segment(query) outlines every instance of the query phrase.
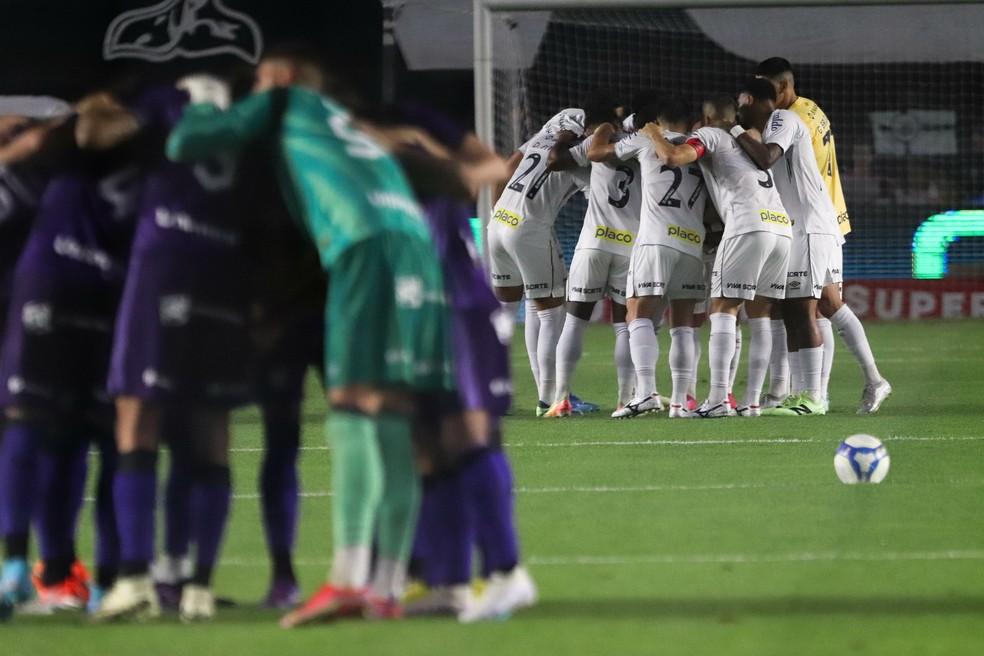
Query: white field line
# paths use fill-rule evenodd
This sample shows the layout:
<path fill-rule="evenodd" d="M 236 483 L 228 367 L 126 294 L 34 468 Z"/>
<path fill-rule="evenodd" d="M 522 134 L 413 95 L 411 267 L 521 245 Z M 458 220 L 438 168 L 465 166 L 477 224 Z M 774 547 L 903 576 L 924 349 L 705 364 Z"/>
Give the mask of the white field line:
<path fill-rule="evenodd" d="M 871 562 L 984 561 L 984 550 L 948 549 L 935 551 L 889 552 L 798 552 L 779 554 L 726 553 L 692 554 L 589 555 L 531 556 L 526 559 L 526 563 L 535 567 L 562 566 L 619 566 L 701 564 L 765 564 L 790 563 Z M 244 567 L 263 567 L 268 565 L 268 561 L 264 559 L 236 558 L 222 558 L 221 566 Z M 298 559 L 295 564 L 303 566 L 328 566 L 331 562 L 329 558 L 319 559 Z"/>
<path fill-rule="evenodd" d="M 506 448 L 558 448 L 581 447 L 654 446 L 710 446 L 733 445 L 778 445 L 832 443 L 832 440 L 815 438 L 754 438 L 752 439 L 700 439 L 678 440 L 669 439 L 663 440 L 612 440 L 548 442 L 539 443 L 527 442 L 507 443 Z M 984 435 L 976 436 L 911 436 L 893 435 L 884 438 L 887 443 L 903 441 L 920 442 L 939 442 L 984 441 Z M 233 447 L 231 453 L 262 453 L 265 449 L 261 447 Z M 330 446 L 319 445 L 301 447 L 301 451 L 330 451 Z"/>

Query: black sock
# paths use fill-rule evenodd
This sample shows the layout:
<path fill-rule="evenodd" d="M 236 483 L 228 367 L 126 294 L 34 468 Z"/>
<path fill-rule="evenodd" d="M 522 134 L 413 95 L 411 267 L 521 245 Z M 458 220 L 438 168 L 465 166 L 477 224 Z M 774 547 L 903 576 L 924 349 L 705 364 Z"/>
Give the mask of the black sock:
<path fill-rule="evenodd" d="M 13 534 L 5 536 L 5 557 L 8 559 L 26 559 L 28 554 L 28 547 L 29 537 L 27 533 L 21 534 Z"/>
<path fill-rule="evenodd" d="M 283 552 L 276 552 L 271 555 L 272 561 L 273 575 L 275 580 L 285 580 L 296 581 L 296 577 L 293 566 L 291 554 L 288 550 Z"/>
<path fill-rule="evenodd" d="M 206 587 L 210 587 L 212 575 L 212 567 L 199 564 L 196 567 L 193 575 L 189 582 L 192 584 Z"/>
<path fill-rule="evenodd" d="M 51 586 L 66 580 L 70 574 L 72 565 L 76 559 L 75 554 L 67 556 L 43 560 L 43 569 L 41 577 L 41 581 L 44 586 Z"/>
<path fill-rule="evenodd" d="M 149 563 L 142 561 L 124 561 L 120 564 L 119 571 L 119 576 L 124 577 L 142 576 L 149 573 Z"/>
<path fill-rule="evenodd" d="M 114 566 L 98 566 L 96 572 L 96 584 L 104 590 L 109 590 L 116 581 L 118 574 L 118 567 Z"/>

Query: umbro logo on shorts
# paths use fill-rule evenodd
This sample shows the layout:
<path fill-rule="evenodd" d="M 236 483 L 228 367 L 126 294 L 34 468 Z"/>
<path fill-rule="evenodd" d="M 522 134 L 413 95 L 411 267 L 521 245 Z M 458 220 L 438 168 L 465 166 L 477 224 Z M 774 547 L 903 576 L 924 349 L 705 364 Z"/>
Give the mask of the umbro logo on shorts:
<path fill-rule="evenodd" d="M 798 280 L 792 280 L 794 281 L 790 281 L 787 285 L 787 288 L 794 291 L 799 290 L 801 286 L 801 282 Z"/>

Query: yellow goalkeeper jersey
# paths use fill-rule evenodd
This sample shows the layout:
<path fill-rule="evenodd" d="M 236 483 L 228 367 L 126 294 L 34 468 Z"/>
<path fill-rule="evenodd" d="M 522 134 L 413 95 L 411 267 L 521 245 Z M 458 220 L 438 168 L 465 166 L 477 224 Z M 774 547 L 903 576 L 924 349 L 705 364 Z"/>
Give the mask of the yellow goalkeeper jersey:
<path fill-rule="evenodd" d="M 842 234 L 845 235 L 852 231 L 841 184 L 836 157 L 835 142 L 829 120 L 824 113 L 814 101 L 801 96 L 788 108 L 799 116 L 810 130 L 814 153 L 821 176 L 829 192 L 838 215 L 838 224 Z"/>

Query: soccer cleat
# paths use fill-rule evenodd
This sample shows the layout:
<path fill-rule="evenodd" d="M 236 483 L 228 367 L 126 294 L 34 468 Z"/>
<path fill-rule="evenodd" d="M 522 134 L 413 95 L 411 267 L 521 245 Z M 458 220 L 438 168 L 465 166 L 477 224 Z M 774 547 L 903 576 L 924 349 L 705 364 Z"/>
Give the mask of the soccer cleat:
<path fill-rule="evenodd" d="M 736 410 L 738 406 L 737 400 L 732 392 L 728 392 L 727 398 L 727 402 L 731 409 Z"/>
<path fill-rule="evenodd" d="M 373 595 L 367 595 L 364 600 L 363 607 L 363 615 L 366 619 L 378 621 L 383 620 L 391 620 L 402 619 L 404 616 L 404 607 L 398 599 L 378 597 Z"/>
<path fill-rule="evenodd" d="M 508 618 L 515 611 L 535 605 L 537 598 L 537 591 L 534 582 L 524 567 L 518 566 L 507 574 L 493 574 L 483 595 L 469 608 L 459 614 L 459 621 L 467 623 L 485 620 Z"/>
<path fill-rule="evenodd" d="M 650 397 L 643 399 L 635 399 L 627 404 L 621 409 L 616 411 L 612 414 L 612 418 L 619 419 L 631 418 L 642 415 L 659 412 L 663 410 L 663 406 L 660 396 L 654 393 Z"/>
<path fill-rule="evenodd" d="M 88 572 L 82 563 L 76 560 L 72 565 L 69 575 L 63 580 L 51 585 L 44 585 L 43 577 L 44 566 L 42 562 L 36 562 L 32 576 L 32 581 L 38 596 L 38 603 L 40 607 L 49 611 L 74 610 L 81 610 L 86 608 L 90 597 L 89 585 L 90 577 Z"/>
<path fill-rule="evenodd" d="M 97 614 L 101 607 L 106 592 L 100 585 L 92 585 L 89 590 L 89 599 L 86 605 L 86 613 L 91 616 Z"/>
<path fill-rule="evenodd" d="M 706 419 L 726 417 L 731 417 L 735 416 L 735 411 L 730 405 L 727 400 L 712 406 L 706 401 L 696 410 L 691 415 L 692 417 Z"/>
<path fill-rule="evenodd" d="M 568 417 L 572 415 L 574 411 L 572 405 L 571 399 L 564 399 L 553 404 L 544 416 L 548 418 L 555 418 Z"/>
<path fill-rule="evenodd" d="M 158 581 L 154 584 L 160 607 L 165 611 L 174 612 L 178 611 L 184 583 L 166 583 Z"/>
<path fill-rule="evenodd" d="M 453 586 L 446 586 L 431 588 L 424 594 L 405 602 L 405 616 L 458 616 L 464 613 L 469 612 L 477 597 L 469 584 Z"/>
<path fill-rule="evenodd" d="M 782 397 L 769 393 L 763 395 L 760 400 L 760 408 L 764 410 L 781 406 L 787 397 Z"/>
<path fill-rule="evenodd" d="M 366 592 L 362 589 L 338 588 L 326 583 L 301 607 L 285 615 L 280 622 L 281 627 L 287 629 L 316 622 L 326 622 L 337 618 L 358 616 L 362 614 L 366 596 Z"/>
<path fill-rule="evenodd" d="M 694 396 L 688 394 L 686 402 L 686 410 L 691 412 L 697 409 L 699 404 Z"/>
<path fill-rule="evenodd" d="M 182 622 L 189 623 L 208 621 L 214 618 L 216 613 L 216 599 L 212 591 L 207 587 L 190 583 L 183 587 L 179 609 L 179 617 Z"/>
<path fill-rule="evenodd" d="M 161 611 L 152 579 L 147 575 L 124 577 L 119 579 L 105 596 L 100 609 L 93 617 L 94 621 L 100 623 L 119 621 L 134 619 L 140 621 L 159 617 Z"/>
<path fill-rule="evenodd" d="M 815 401 L 807 394 L 787 397 L 783 405 L 763 411 L 763 414 L 769 416 L 821 416 L 826 414 L 822 401 Z"/>
<path fill-rule="evenodd" d="M 892 394 L 892 386 L 883 378 L 880 382 L 873 386 L 866 385 L 863 394 L 861 404 L 857 412 L 858 415 L 865 415 L 877 413 L 883 402 Z"/>
<path fill-rule="evenodd" d="M 569 398 L 574 414 L 588 414 L 597 412 L 601 409 L 597 404 L 586 401 L 574 394 L 571 394 Z"/>
<path fill-rule="evenodd" d="M 742 406 L 736 409 L 736 415 L 743 417 L 757 417 L 761 416 L 761 407 L 757 405 L 748 405 L 746 406 Z"/>
<path fill-rule="evenodd" d="M 26 560 L 19 558 L 12 558 L 4 561 L 0 578 L 0 621 L 8 619 L 12 614 L 15 608 L 32 600 L 35 594 Z"/>
<path fill-rule="evenodd" d="M 535 410 L 535 414 L 537 418 L 543 417 L 549 410 L 550 406 L 546 403 L 539 400 Z"/>
<path fill-rule="evenodd" d="M 670 404 L 668 414 L 668 418 L 690 418 L 691 414 L 689 410 L 680 404 Z"/>
<path fill-rule="evenodd" d="M 299 587 L 295 581 L 286 579 L 280 579 L 273 582 L 268 593 L 260 605 L 264 608 L 280 610 L 289 610 L 294 608 L 299 604 L 301 600 Z"/>

